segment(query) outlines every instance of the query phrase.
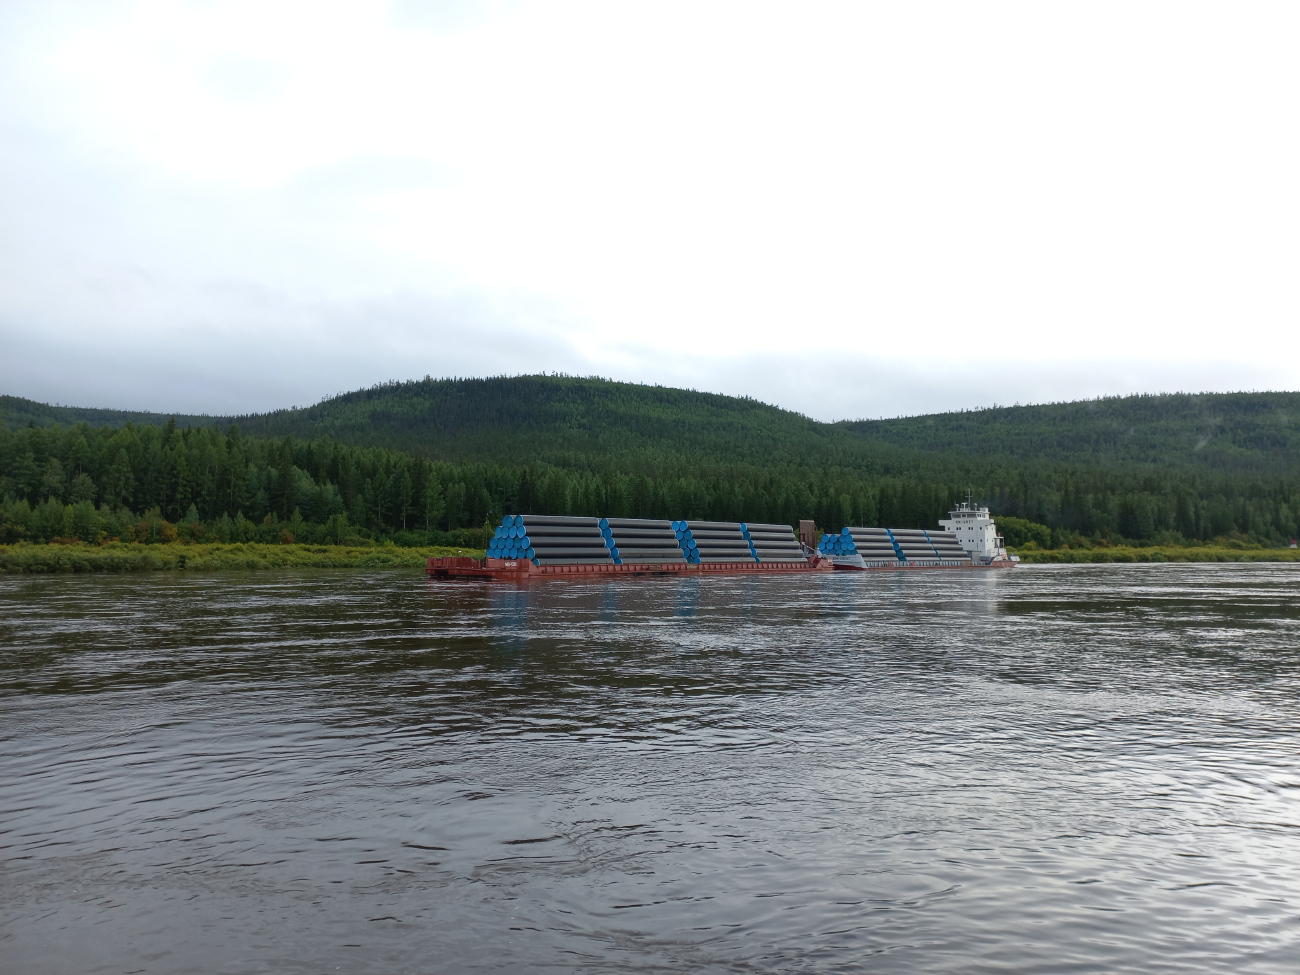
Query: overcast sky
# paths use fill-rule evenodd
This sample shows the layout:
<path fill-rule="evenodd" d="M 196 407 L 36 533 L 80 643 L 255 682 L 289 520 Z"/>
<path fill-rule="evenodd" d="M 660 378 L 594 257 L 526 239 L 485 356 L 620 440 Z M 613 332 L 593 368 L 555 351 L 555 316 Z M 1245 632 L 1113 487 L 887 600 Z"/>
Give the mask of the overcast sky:
<path fill-rule="evenodd" d="M 1293 3 L 808 3 L 326 2 L 0 3 L 0 392 L 67 404 L 191 412 L 242 412 L 298 404 L 389 379 L 557 371 L 755 396 L 826 420 L 1147 391 L 1300 388 L 1300 6 Z"/>

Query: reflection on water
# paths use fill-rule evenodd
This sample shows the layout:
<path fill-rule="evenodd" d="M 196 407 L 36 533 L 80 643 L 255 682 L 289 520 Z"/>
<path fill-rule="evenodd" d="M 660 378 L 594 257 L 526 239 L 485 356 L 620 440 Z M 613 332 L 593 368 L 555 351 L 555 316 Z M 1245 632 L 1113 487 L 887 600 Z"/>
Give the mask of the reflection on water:
<path fill-rule="evenodd" d="M 307 573 L 109 578 L 0 578 L 0 843 L 0 957 L 10 972 L 357 971 L 1224 971 L 1293 972 L 1300 954 L 1300 618 L 1296 566 L 1027 566 L 1010 573 L 838 574 L 821 578 L 661 579 L 515 586 L 429 582 L 409 573 Z"/>

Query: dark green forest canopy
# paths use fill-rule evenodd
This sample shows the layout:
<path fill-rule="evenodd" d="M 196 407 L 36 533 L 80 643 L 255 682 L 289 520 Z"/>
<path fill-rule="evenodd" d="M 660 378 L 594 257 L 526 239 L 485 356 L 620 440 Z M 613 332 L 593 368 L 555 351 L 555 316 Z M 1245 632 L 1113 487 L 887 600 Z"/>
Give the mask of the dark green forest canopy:
<path fill-rule="evenodd" d="M 19 429 L 32 424 L 38 427 L 67 426 L 83 423 L 93 427 L 123 425 L 130 423 L 160 426 L 173 419 L 183 426 L 228 425 L 228 418 L 202 415 L 167 414 L 99 408 L 56 406 L 8 395 L 0 395 L 0 426 L 10 429 Z"/>
<path fill-rule="evenodd" d="M 661 476 L 632 472 L 571 470 L 551 465 L 435 461 L 387 448 L 350 446 L 327 437 L 313 440 L 244 436 L 234 427 L 224 433 L 211 426 L 183 429 L 170 422 L 166 426 L 58 427 L 0 431 L 0 541 L 122 537 L 143 530 L 151 541 L 165 539 L 166 523 L 187 525 L 192 536 L 272 540 L 283 530 L 302 542 L 390 537 L 405 544 L 472 544 L 468 537 L 448 538 L 447 533 L 476 530 L 508 512 L 797 523 L 810 516 L 825 530 L 850 524 L 933 528 L 968 483 L 917 476 L 878 476 L 842 469 L 738 468 L 728 473 L 700 471 Z M 1072 535 L 1173 543 L 1236 534 L 1267 544 L 1282 544 L 1296 534 L 1300 495 L 1295 479 L 1206 472 L 1040 467 L 1032 471 L 1009 467 L 969 485 L 999 513 L 1050 527 L 1055 542 Z"/>
<path fill-rule="evenodd" d="M 1119 397 L 1071 403 L 1009 407 L 885 420 L 824 423 L 747 398 L 566 376 L 521 376 L 391 383 L 330 398 L 314 406 L 239 417 L 176 417 L 178 425 L 221 427 L 236 423 L 245 435 L 314 439 L 326 436 L 339 443 L 398 450 L 434 460 L 519 467 L 542 464 L 572 471 L 637 473 L 657 477 L 705 475 L 734 476 L 798 470 L 810 476 L 847 471 L 870 477 L 909 477 L 980 482 L 1005 478 L 1007 471 L 1044 473 L 1065 467 L 1110 470 L 1160 469 L 1242 476 L 1294 476 L 1300 472 L 1300 393 L 1178 394 Z M 0 417 L 9 429 L 84 422 L 91 425 L 164 424 L 168 416 L 46 406 L 12 397 L 0 397 Z"/>
<path fill-rule="evenodd" d="M 977 458 L 1016 462 L 1106 466 L 1139 465 L 1162 468 L 1216 470 L 1237 473 L 1295 473 L 1300 467 L 1300 392 L 1139 395 L 1055 404 L 1010 407 L 894 419 L 847 421 L 839 425 L 872 441 L 956 458 Z"/>
<path fill-rule="evenodd" d="M 1144 396 L 829 425 L 749 399 L 560 375 L 396 383 L 334 397 L 315 406 L 236 418 L 162 416 L 52 407 L 10 397 L 1 399 L 0 488 L 6 539 L 74 534 L 113 533 L 156 508 L 155 522 L 256 525 L 263 534 L 322 525 L 319 534 L 404 537 L 416 544 L 447 541 L 436 533 L 475 529 L 507 512 L 794 522 L 811 516 L 825 530 L 849 524 L 930 528 L 968 488 L 998 513 L 1051 527 L 1055 543 L 1070 535 L 1171 542 L 1239 535 L 1278 545 L 1295 536 L 1300 509 L 1299 393 Z"/>

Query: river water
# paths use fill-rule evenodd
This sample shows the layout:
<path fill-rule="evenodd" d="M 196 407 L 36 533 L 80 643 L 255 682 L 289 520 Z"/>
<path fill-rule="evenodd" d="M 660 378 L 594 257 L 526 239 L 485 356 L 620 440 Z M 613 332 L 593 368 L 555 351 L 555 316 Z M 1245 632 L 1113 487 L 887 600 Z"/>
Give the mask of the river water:
<path fill-rule="evenodd" d="M 0 577 L 0 969 L 6 972 L 1292 972 L 1300 970 L 1300 565 L 1024 566 L 1012 572 L 950 572 L 535 584 L 431 583 L 415 573 L 302 572 L 110 577 Z"/>

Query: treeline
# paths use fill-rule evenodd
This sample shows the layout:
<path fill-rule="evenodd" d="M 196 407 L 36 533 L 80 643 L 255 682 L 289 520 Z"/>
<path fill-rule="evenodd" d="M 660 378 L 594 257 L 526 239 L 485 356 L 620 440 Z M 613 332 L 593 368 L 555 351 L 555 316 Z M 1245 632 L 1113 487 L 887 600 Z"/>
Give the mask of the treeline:
<path fill-rule="evenodd" d="M 899 524 L 933 524 L 960 492 L 959 486 L 906 482 L 847 492 L 836 482 L 772 473 L 651 478 L 647 475 L 566 471 L 557 467 L 438 463 L 389 449 L 353 447 L 333 441 L 243 437 L 239 431 L 128 424 L 120 428 L 80 426 L 0 431 L 0 539 L 7 540 L 105 536 L 153 542 L 184 538 L 273 541 L 286 533 L 298 541 L 351 541 L 389 538 L 404 544 L 482 544 L 482 528 L 513 512 L 789 522 L 812 516 L 824 523 L 864 518 Z"/>
<path fill-rule="evenodd" d="M 1159 469 L 1179 468 L 1244 475 L 1300 475 L 1300 392 L 1261 392 L 1257 393 L 1149 394 L 1040 405 L 1001 407 L 914 417 L 845 422 L 838 425 L 874 442 L 923 453 L 979 462 L 998 458 L 1024 463 L 1100 468 L 1148 466 Z"/>
<path fill-rule="evenodd" d="M 0 431 L 0 541 L 114 538 L 155 542 L 185 539 L 354 543 L 389 539 L 401 545 L 483 545 L 485 528 L 506 513 L 568 514 L 790 523 L 811 517 L 826 531 L 849 524 L 931 528 L 969 488 L 996 512 L 1048 527 L 1054 546 L 1078 537 L 1167 544 L 1237 535 L 1264 544 L 1283 544 L 1297 534 L 1300 494 L 1294 481 L 1179 472 L 1107 471 L 1045 467 L 984 472 L 975 479 L 885 476 L 837 467 L 768 469 L 752 465 L 660 476 L 542 465 L 441 462 L 389 449 L 351 446 L 326 438 L 308 440 L 243 436 L 238 429 L 182 428 L 171 422 L 163 426 L 58 427 Z"/>

